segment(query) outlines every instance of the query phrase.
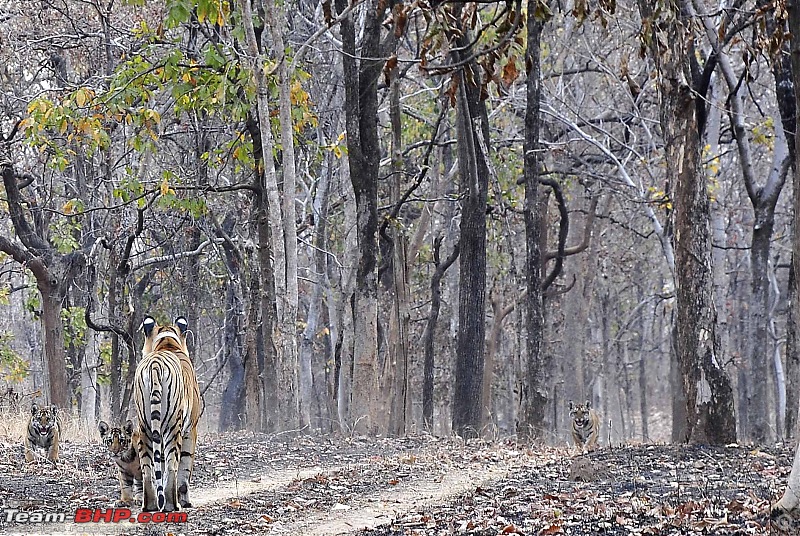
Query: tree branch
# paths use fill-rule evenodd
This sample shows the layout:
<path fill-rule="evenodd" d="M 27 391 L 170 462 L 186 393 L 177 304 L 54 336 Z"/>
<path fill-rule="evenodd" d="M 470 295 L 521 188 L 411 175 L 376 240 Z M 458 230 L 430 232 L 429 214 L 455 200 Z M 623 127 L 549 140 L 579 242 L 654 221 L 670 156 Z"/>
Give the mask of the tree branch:
<path fill-rule="evenodd" d="M 550 187 L 554 192 L 558 205 L 560 216 L 559 227 L 558 250 L 555 257 L 556 261 L 555 265 L 553 269 L 543 282 L 541 288 L 544 293 L 560 274 L 563 267 L 563 262 L 569 229 L 569 216 L 563 192 L 558 182 L 553 179 L 539 177 L 539 182 Z"/>

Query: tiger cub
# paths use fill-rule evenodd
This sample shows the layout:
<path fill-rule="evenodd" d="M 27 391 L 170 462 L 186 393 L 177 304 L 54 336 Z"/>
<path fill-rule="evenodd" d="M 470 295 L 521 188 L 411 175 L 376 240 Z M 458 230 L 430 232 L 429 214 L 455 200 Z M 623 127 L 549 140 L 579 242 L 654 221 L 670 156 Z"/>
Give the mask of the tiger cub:
<path fill-rule="evenodd" d="M 123 428 L 111 427 L 104 421 L 99 421 L 98 428 L 102 441 L 107 447 L 110 455 L 118 467 L 118 479 L 121 491 L 121 499 L 116 502 L 116 506 L 132 506 L 136 497 L 141 499 L 142 489 L 142 472 L 136 446 L 139 440 L 139 431 L 134 429 L 132 420 L 127 420 Z"/>
<path fill-rule="evenodd" d="M 37 447 L 45 450 L 47 459 L 52 462 L 58 462 L 59 456 L 60 426 L 60 421 L 58 415 L 58 408 L 54 405 L 47 407 L 41 407 L 37 404 L 33 402 L 31 410 L 31 416 L 28 423 L 26 436 L 23 442 L 25 451 L 25 458 L 26 462 L 32 462 L 34 459 L 34 454 Z"/>
<path fill-rule="evenodd" d="M 591 408 L 591 403 L 587 399 L 586 403 L 575 406 L 571 400 L 569 403 L 570 415 L 572 419 L 571 427 L 573 439 L 577 447 L 591 451 L 596 448 L 599 434 L 600 420 L 595 410 Z"/>

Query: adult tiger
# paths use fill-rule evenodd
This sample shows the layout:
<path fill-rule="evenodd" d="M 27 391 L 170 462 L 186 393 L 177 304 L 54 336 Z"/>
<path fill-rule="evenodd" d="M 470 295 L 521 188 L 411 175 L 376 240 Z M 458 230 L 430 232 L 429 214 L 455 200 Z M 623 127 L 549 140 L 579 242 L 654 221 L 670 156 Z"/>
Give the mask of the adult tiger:
<path fill-rule="evenodd" d="M 582 449 L 584 448 L 589 451 L 594 450 L 597 444 L 599 433 L 600 421 L 596 411 L 591 408 L 591 403 L 587 399 L 586 403 L 575 406 L 571 400 L 569 403 L 570 415 L 572 418 L 572 434 L 575 445 Z"/>
<path fill-rule="evenodd" d="M 111 427 L 104 421 L 99 421 L 98 428 L 102 441 L 107 446 L 110 455 L 117 467 L 121 494 L 121 499 L 117 501 L 116 506 L 132 506 L 136 496 L 140 496 L 142 491 L 142 474 L 137 449 L 139 438 L 139 430 L 134 430 L 132 421 L 128 419 L 123 427 Z"/>
<path fill-rule="evenodd" d="M 188 486 L 193 468 L 200 408 L 199 390 L 193 366 L 189 358 L 186 341 L 188 323 L 184 317 L 178 317 L 172 325 L 159 326 L 152 317 L 146 316 L 142 325 L 145 335 L 143 358 L 136 368 L 134 390 L 134 397 L 139 420 L 140 434 L 138 449 L 142 471 L 144 494 L 143 511 L 172 511 L 191 506 L 188 496 Z"/>
<path fill-rule="evenodd" d="M 41 407 L 37 404 L 33 402 L 24 441 L 25 456 L 26 462 L 32 462 L 34 459 L 34 452 L 37 447 L 44 449 L 48 460 L 52 462 L 58 462 L 59 456 L 60 429 L 61 425 L 58 415 L 58 408 L 54 405 L 46 407 Z"/>

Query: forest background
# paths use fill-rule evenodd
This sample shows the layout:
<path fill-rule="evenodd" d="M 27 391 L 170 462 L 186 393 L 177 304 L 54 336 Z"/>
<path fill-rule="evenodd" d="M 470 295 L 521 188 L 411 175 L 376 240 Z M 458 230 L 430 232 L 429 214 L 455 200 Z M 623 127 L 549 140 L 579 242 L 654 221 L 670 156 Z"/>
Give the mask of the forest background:
<path fill-rule="evenodd" d="M 505 2 L 198 0 L 8 0 L 0 2 L 0 169 L 2 177 L 0 366 L 8 400 L 41 395 L 93 424 L 102 415 L 119 421 L 128 412 L 143 315 L 152 314 L 164 323 L 184 314 L 191 327 L 190 345 L 205 401 L 207 429 L 292 430 L 400 435 L 416 432 L 532 436 L 553 443 L 569 438 L 568 401 L 591 400 L 603 417 L 604 441 L 766 442 L 794 435 L 800 391 L 796 278 L 800 242 L 791 225 L 798 210 L 795 77 L 800 78 L 797 13 L 789 1 L 746 1 L 510 0 Z"/>

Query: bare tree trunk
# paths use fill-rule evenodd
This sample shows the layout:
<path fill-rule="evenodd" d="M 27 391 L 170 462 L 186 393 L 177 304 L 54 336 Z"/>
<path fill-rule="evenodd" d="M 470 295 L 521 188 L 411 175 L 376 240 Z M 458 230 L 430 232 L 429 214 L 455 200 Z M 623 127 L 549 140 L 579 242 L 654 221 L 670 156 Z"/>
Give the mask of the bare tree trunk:
<path fill-rule="evenodd" d="M 358 265 L 358 245 L 355 201 L 349 195 L 344 204 L 344 227 L 346 231 L 344 249 L 345 267 L 340 269 L 338 283 L 339 299 L 333 299 L 333 289 L 331 289 L 329 303 L 335 306 L 336 330 L 334 340 L 334 362 L 335 394 L 339 427 L 345 432 L 351 432 L 351 418 L 353 367 L 353 341 L 354 337 L 353 296 Z M 340 180 L 344 183 L 350 184 L 348 165 L 340 168 Z M 329 265 L 329 274 L 333 280 L 333 266 Z"/>
<path fill-rule="evenodd" d="M 244 384 L 244 420 L 246 428 L 255 431 L 262 431 L 266 429 L 263 384 L 260 377 L 262 366 L 259 362 L 259 343 L 261 324 L 260 278 L 258 269 L 254 267 L 249 275 L 249 300 L 247 316 L 243 362 Z"/>
<path fill-rule="evenodd" d="M 285 56 L 283 33 L 287 29 L 284 3 L 277 5 L 274 0 L 264 0 L 265 14 L 265 25 L 271 30 L 273 45 L 275 49 L 279 92 L 280 141 L 282 152 L 282 175 L 283 181 L 282 202 L 280 206 L 271 205 L 271 216 L 276 218 L 272 228 L 273 249 L 275 256 L 275 278 L 283 277 L 284 281 L 275 283 L 276 298 L 283 303 L 278 309 L 278 328 L 280 335 L 278 346 L 278 383 L 282 389 L 278 401 L 279 427 L 292 429 L 297 426 L 299 414 L 297 330 L 298 295 L 296 213 L 296 176 L 293 121 L 291 114 L 291 95 L 290 86 L 292 73 L 288 72 L 288 60 Z M 276 238 L 275 233 L 279 225 L 281 230 Z"/>
<path fill-rule="evenodd" d="M 723 444 L 735 441 L 735 425 L 733 395 L 730 384 L 720 361 L 716 325 L 716 311 L 713 299 L 713 275 L 711 267 L 710 210 L 708 194 L 701 167 L 699 128 L 696 112 L 698 103 L 692 90 L 684 81 L 692 80 L 689 64 L 694 53 L 691 37 L 692 27 L 687 12 L 673 5 L 676 21 L 657 31 L 665 31 L 664 37 L 669 51 L 653 50 L 661 80 L 661 120 L 666 151 L 667 174 L 676 180 L 674 201 L 675 207 L 675 238 L 677 297 L 677 352 L 687 403 L 687 433 L 683 440 L 700 443 Z"/>
<path fill-rule="evenodd" d="M 454 247 L 453 251 L 444 262 L 440 262 L 440 249 L 442 239 L 440 235 L 434 241 L 433 249 L 434 271 L 431 280 L 431 306 L 425 329 L 422 336 L 424 353 L 423 392 L 422 396 L 423 402 L 423 420 L 425 429 L 433 432 L 433 416 L 434 368 L 435 360 L 434 345 L 435 335 L 441 303 L 441 293 L 440 282 L 446 271 L 455 261 L 459 253 L 458 242 Z"/>
<path fill-rule="evenodd" d="M 497 352 L 502 332 L 502 325 L 506 317 L 514 311 L 518 302 L 525 299 L 527 292 L 523 291 L 521 295 L 516 296 L 508 305 L 503 306 L 498 296 L 492 296 L 491 301 L 493 313 L 493 318 L 487 342 L 483 376 L 482 399 L 481 405 L 482 409 L 482 427 L 488 434 L 488 429 L 493 411 L 492 394 L 493 379 L 495 374 Z"/>
<path fill-rule="evenodd" d="M 797 437 L 798 415 L 798 400 L 800 400 L 800 340 L 800 329 L 797 324 L 800 320 L 800 164 L 797 159 L 800 154 L 800 136 L 795 136 L 792 144 L 795 148 L 792 165 L 793 171 L 793 188 L 792 211 L 794 215 L 794 222 L 792 240 L 792 264 L 790 272 L 790 297 L 789 316 L 787 320 L 787 346 L 786 369 L 787 382 L 786 393 L 787 403 L 786 426 L 786 437 Z M 797 0 L 790 0 L 787 4 L 789 12 L 789 30 L 791 37 L 790 47 L 791 51 L 792 80 L 795 90 L 795 111 L 800 110 L 800 95 L 796 92 L 800 85 L 800 7 Z"/>
<path fill-rule="evenodd" d="M 527 293 L 526 306 L 526 355 L 519 388 L 519 406 L 517 432 L 521 437 L 541 437 L 544 432 L 545 414 L 547 403 L 547 373 L 549 367 L 544 349 L 544 316 L 542 295 L 541 262 L 541 228 L 537 214 L 538 209 L 539 155 L 539 112 L 541 93 L 540 44 L 543 22 L 536 18 L 537 1 L 529 0 L 527 14 L 527 38 L 526 63 L 528 67 L 526 112 L 525 117 L 524 168 L 525 189 L 524 212 L 527 254 L 526 259 Z"/>
<path fill-rule="evenodd" d="M 794 181 L 794 189 L 792 205 L 794 220 L 792 244 L 792 266 L 790 278 L 790 309 L 788 333 L 789 339 L 787 351 L 787 406 L 792 409 L 787 411 L 786 423 L 787 435 L 795 434 L 798 417 L 798 392 L 800 388 L 800 371 L 797 367 L 800 363 L 798 340 L 800 333 L 797 323 L 800 317 L 800 287 L 798 281 L 800 274 L 800 231 L 798 222 L 800 215 L 800 164 L 796 161 L 800 153 L 800 136 L 795 136 L 794 141 L 795 150 L 793 155 Z M 790 0 L 787 4 L 789 15 L 789 24 L 792 73 L 792 79 L 795 90 L 795 114 L 800 110 L 800 94 L 797 90 L 800 86 L 800 7 L 797 0 Z M 787 512 L 795 511 L 800 503 L 800 444 L 798 444 L 785 491 L 782 497 L 772 509 L 772 518 Z"/>
<path fill-rule="evenodd" d="M 408 338 L 410 313 L 408 280 L 407 237 L 400 224 L 393 224 L 390 231 L 392 248 L 391 272 L 392 276 L 391 307 L 389 318 L 388 358 L 384 366 L 383 381 L 390 381 L 390 390 L 389 433 L 398 436 L 405 434 L 407 421 L 410 417 L 409 368 L 409 357 Z M 390 98 L 391 142 L 392 166 L 393 173 L 390 182 L 390 200 L 394 206 L 401 201 L 401 179 L 403 175 L 404 165 L 402 151 L 402 132 L 399 70 L 396 64 L 391 70 Z"/>
<path fill-rule="evenodd" d="M 307 316 L 306 326 L 303 332 L 299 351 L 300 419 L 301 427 L 313 425 L 312 407 L 315 397 L 315 393 L 324 388 L 324 384 L 320 385 L 314 378 L 314 356 L 321 356 L 323 364 L 327 360 L 324 353 L 320 354 L 316 349 L 321 315 L 323 310 L 324 291 L 328 288 L 327 275 L 327 258 L 326 247 L 328 194 L 332 171 L 330 166 L 327 162 L 320 176 L 313 205 L 315 222 L 313 242 L 315 248 L 313 253 L 314 271 L 317 275 Z M 323 422 L 319 422 L 314 426 L 321 427 Z M 328 413 L 321 409 L 318 413 Z"/>
<path fill-rule="evenodd" d="M 244 425 L 242 411 L 246 404 L 245 373 L 244 360 L 246 351 L 241 335 L 246 328 L 242 322 L 245 316 L 243 297 L 246 293 L 247 282 L 242 279 L 242 266 L 244 262 L 240 252 L 229 238 L 236 220 L 229 214 L 218 228 L 217 232 L 223 240 L 224 261 L 228 272 L 228 278 L 225 283 L 225 304 L 223 334 L 223 357 L 229 376 L 223 390 L 219 418 L 219 431 L 239 429 Z"/>
<path fill-rule="evenodd" d="M 463 437 L 473 437 L 480 434 L 485 336 L 486 254 L 486 209 L 488 182 L 488 171 L 486 160 L 489 156 L 485 152 L 489 145 L 486 124 L 485 104 L 479 101 L 478 88 L 480 76 L 475 66 L 471 63 L 472 71 L 470 76 L 459 73 L 457 116 L 458 120 L 457 141 L 461 186 L 464 193 L 460 228 L 459 315 L 452 415 L 453 430 Z M 468 42 L 468 34 L 462 34 L 462 39 Z"/>
<path fill-rule="evenodd" d="M 0 172 L 5 187 L 7 204 L 16 235 L 25 247 L 0 235 L 0 249 L 19 263 L 24 265 L 35 277 L 42 301 L 42 330 L 44 342 L 44 368 L 45 392 L 50 403 L 62 408 L 68 408 L 70 399 L 67 379 L 63 324 L 61 317 L 62 304 L 70 278 L 86 262 L 81 252 L 68 255 L 57 254 L 47 242 L 33 232 L 24 214 L 19 190 L 7 142 L 3 142 L 0 152 Z"/>
<path fill-rule="evenodd" d="M 99 387 L 97 383 L 97 368 L 100 363 L 99 352 L 100 334 L 93 330 L 87 330 L 86 335 L 86 349 L 80 375 L 80 383 L 82 403 L 81 404 L 81 421 L 90 429 L 96 425 L 99 415 L 98 397 Z"/>

